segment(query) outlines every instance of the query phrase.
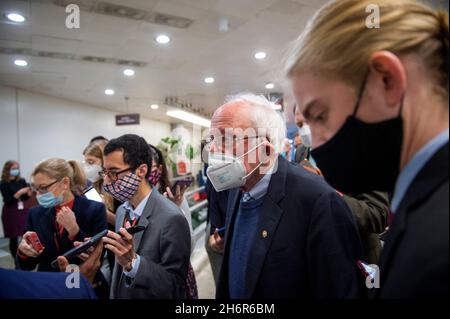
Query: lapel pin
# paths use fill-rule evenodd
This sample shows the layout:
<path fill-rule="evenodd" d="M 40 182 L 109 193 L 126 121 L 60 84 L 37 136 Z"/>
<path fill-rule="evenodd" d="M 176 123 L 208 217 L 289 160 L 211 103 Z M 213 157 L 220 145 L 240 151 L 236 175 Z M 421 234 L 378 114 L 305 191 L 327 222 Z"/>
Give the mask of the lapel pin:
<path fill-rule="evenodd" d="M 269 235 L 268 234 L 267 230 L 263 230 L 261 235 L 262 235 L 263 238 L 265 238 Z"/>

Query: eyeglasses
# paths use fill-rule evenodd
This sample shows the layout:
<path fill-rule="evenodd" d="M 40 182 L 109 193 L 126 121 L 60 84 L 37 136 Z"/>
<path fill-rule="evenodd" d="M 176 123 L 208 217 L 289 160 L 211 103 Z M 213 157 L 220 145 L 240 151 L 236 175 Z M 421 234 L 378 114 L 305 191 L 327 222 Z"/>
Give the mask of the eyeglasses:
<path fill-rule="evenodd" d="M 219 150 L 223 150 L 224 149 L 233 147 L 233 145 L 236 145 L 238 141 L 245 140 L 252 138 L 258 138 L 261 136 L 247 136 L 243 137 L 231 136 L 221 135 L 223 136 L 215 136 L 211 135 L 205 139 L 205 148 L 209 150 L 213 142 Z"/>
<path fill-rule="evenodd" d="M 34 192 L 38 193 L 43 194 L 48 192 L 50 187 L 56 183 L 60 181 L 61 180 L 55 180 L 55 181 L 45 186 L 37 187 L 33 184 L 30 185 L 31 190 Z"/>
<path fill-rule="evenodd" d="M 118 180 L 118 175 L 125 172 L 135 169 L 137 168 L 135 167 L 129 167 L 129 168 L 116 172 L 109 171 L 105 169 L 98 173 L 101 178 L 103 179 L 107 176 L 110 180 L 114 182 Z"/>

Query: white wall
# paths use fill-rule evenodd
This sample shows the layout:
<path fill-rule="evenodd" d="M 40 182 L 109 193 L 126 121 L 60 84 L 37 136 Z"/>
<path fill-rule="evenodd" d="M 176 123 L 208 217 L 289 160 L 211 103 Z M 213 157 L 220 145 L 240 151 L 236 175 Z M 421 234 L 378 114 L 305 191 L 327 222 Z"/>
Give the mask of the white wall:
<path fill-rule="evenodd" d="M 28 181 L 32 168 L 37 162 L 50 157 L 58 157 L 69 159 L 83 160 L 82 151 L 92 137 L 98 135 L 102 135 L 110 139 L 126 133 L 133 133 L 144 137 L 148 143 L 157 144 L 162 137 L 170 136 L 170 124 L 150 120 L 140 117 L 141 125 L 115 126 L 115 113 L 107 110 L 54 97 L 46 96 L 17 89 L 0 86 L 0 162 L 1 170 L 6 160 L 17 160 L 21 165 L 21 173 Z M 0 226 L 0 238 L 3 234 Z M 4 202 L 0 201 L 0 208 Z"/>

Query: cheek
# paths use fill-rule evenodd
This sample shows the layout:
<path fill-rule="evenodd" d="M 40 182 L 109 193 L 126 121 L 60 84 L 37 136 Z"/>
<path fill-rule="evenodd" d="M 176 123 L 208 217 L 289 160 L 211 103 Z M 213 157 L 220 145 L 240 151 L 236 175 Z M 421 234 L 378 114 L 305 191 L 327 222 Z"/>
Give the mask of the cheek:
<path fill-rule="evenodd" d="M 310 124 L 311 133 L 312 137 L 312 147 L 313 149 L 319 147 L 324 144 L 332 138 L 335 133 L 335 131 L 331 128 L 324 125 L 316 124 Z"/>

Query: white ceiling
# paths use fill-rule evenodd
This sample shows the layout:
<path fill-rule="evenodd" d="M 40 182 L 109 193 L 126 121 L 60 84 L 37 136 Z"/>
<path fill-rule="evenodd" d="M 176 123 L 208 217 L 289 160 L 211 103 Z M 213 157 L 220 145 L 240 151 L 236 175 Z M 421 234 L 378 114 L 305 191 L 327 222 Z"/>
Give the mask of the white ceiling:
<path fill-rule="evenodd" d="M 111 109 L 121 113 L 126 111 L 124 97 L 129 95 L 129 112 L 142 112 L 146 116 L 164 120 L 163 108 L 155 112 L 147 107 L 152 103 L 163 104 L 165 96 L 176 96 L 198 108 L 204 107 L 210 113 L 224 101 L 224 96 L 246 90 L 265 92 L 264 83 L 276 80 L 278 65 L 286 44 L 298 35 L 307 18 L 325 1 L 257 0 L 108 0 L 105 1 L 130 7 L 188 18 L 194 21 L 187 29 L 182 29 L 123 18 L 81 11 L 80 29 L 66 29 L 65 24 L 66 14 L 63 6 L 58 6 L 49 1 L 15 1 L 1 0 L 0 12 L 18 11 L 28 18 L 23 25 L 8 23 L 4 17 L 0 23 L 0 47 L 26 49 L 131 60 L 148 63 L 145 67 L 135 67 L 136 75 L 129 79 L 122 74 L 124 66 L 113 64 L 40 57 L 24 57 L 31 63 L 25 68 L 19 68 L 12 63 L 19 56 L 14 54 L 0 54 L 0 83 Z M 154 38 L 159 32 L 172 36 L 172 42 L 165 46 L 155 43 Z M 219 32 L 219 19 L 225 16 L 230 22 L 229 32 Z M 254 53 L 261 50 L 267 52 L 267 59 L 259 61 L 253 58 Z M 203 82 L 204 76 L 213 76 L 216 82 L 210 86 Z M 113 96 L 107 96 L 102 92 L 110 86 L 117 93 Z M 281 89 L 277 85 L 272 91 Z"/>
<path fill-rule="evenodd" d="M 113 0 L 102 1 L 143 10 L 168 14 L 191 19 L 194 21 L 186 30 L 147 22 L 81 11 L 81 29 L 67 29 L 64 24 L 67 15 L 62 6 L 55 5 L 53 0 L 16 1 L 2 0 L 0 4 L 0 14 L 11 11 L 20 12 L 28 18 L 22 25 L 9 23 L 4 18 L 0 19 L 0 48 L 17 48 L 140 61 L 148 64 L 143 67 L 135 67 L 136 75 L 130 79 L 121 74 L 125 67 L 117 64 L 101 63 L 42 57 L 24 57 L 31 63 L 25 68 L 18 68 L 12 62 L 20 56 L 12 54 L 0 54 L 0 84 L 7 85 L 103 107 L 122 113 L 126 111 L 124 97 L 129 96 L 129 112 L 140 112 L 144 116 L 167 121 L 163 107 L 156 111 L 150 110 L 149 105 L 155 103 L 162 105 L 166 96 L 176 96 L 180 99 L 211 112 L 223 102 L 224 96 L 246 90 L 267 94 L 264 84 L 270 81 L 276 83 L 273 92 L 280 91 L 279 74 L 280 61 L 287 43 L 298 36 L 307 20 L 326 0 Z M 161 46 L 153 40 L 158 33 L 169 34 L 173 40 L 169 45 Z M 219 19 L 225 16 L 230 22 L 229 32 L 219 32 Z M 261 61 L 253 58 L 253 54 L 261 50 L 267 52 L 267 58 Z M 204 76 L 213 76 L 216 82 L 207 86 L 203 81 Z M 99 3 L 99 0 L 75 0 L 68 3 Z M 114 88 L 115 96 L 107 96 L 103 93 L 106 88 Z"/>

